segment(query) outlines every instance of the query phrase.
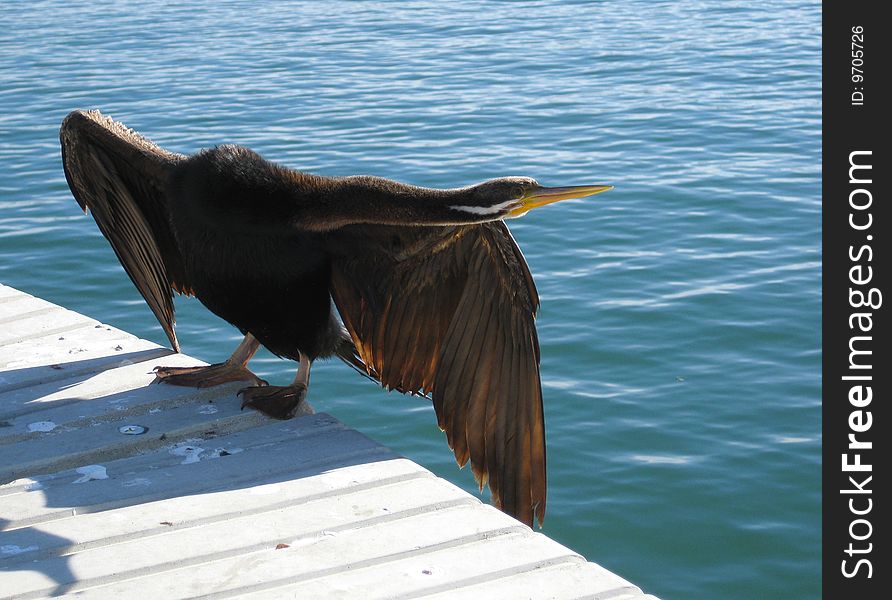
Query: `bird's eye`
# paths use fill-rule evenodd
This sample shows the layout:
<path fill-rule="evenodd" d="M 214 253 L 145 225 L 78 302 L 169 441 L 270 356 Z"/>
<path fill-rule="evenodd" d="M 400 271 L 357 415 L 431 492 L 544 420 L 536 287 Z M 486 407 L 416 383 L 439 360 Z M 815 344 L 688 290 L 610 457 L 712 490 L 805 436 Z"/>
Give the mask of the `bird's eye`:
<path fill-rule="evenodd" d="M 523 188 L 519 186 L 513 188 L 512 192 L 512 196 L 515 198 L 520 199 L 524 196 L 524 192 L 525 193 Z"/>

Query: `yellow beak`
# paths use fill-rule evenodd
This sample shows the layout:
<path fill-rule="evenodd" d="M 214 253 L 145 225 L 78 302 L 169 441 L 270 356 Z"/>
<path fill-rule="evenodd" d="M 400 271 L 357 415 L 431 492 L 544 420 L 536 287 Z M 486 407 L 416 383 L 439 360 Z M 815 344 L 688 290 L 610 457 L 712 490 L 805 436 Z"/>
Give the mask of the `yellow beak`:
<path fill-rule="evenodd" d="M 510 212 L 508 217 L 518 217 L 523 215 L 534 208 L 565 200 L 587 197 L 611 190 L 615 186 L 607 185 L 588 185 L 584 186 L 552 187 L 537 187 L 530 190 L 521 198 L 521 204 Z"/>

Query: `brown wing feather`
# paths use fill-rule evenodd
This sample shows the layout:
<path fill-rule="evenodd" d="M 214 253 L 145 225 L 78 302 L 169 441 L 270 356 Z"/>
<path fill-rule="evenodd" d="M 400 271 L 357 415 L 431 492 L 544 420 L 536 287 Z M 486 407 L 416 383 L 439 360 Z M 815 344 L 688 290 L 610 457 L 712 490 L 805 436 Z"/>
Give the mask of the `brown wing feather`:
<path fill-rule="evenodd" d="M 546 457 L 539 365 L 539 349 L 534 320 L 539 298 L 524 258 L 503 222 L 459 227 L 346 227 L 329 234 L 333 255 L 332 296 L 369 372 L 389 388 L 431 395 L 439 423 L 461 467 L 469 462 L 480 488 L 489 483 L 495 505 L 529 525 L 544 518 L 546 499 Z"/>
<path fill-rule="evenodd" d="M 110 243 L 125 270 L 161 324 L 174 349 L 179 351 L 179 344 L 174 331 L 175 322 L 172 290 L 191 295 L 191 286 L 185 276 L 182 259 L 169 223 L 165 193 L 168 174 L 173 165 L 186 157 L 165 151 L 119 123 L 94 111 L 73 111 L 63 122 L 60 132 L 64 172 L 74 197 L 85 212 L 89 209 L 100 230 Z"/>

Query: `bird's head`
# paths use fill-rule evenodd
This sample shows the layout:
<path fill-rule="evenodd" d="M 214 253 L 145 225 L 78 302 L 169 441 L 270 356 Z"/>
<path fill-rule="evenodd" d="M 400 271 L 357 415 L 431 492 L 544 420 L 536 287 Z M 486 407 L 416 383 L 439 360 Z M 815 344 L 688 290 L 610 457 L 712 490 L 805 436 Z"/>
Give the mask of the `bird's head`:
<path fill-rule="evenodd" d="M 504 219 L 522 216 L 534 208 L 563 200 L 586 197 L 610 190 L 614 186 L 604 185 L 572 186 L 566 187 L 543 187 L 534 179 L 527 177 L 505 177 L 487 181 L 471 187 L 463 198 L 466 202 L 449 206 L 452 210 L 480 217 L 484 219 Z"/>

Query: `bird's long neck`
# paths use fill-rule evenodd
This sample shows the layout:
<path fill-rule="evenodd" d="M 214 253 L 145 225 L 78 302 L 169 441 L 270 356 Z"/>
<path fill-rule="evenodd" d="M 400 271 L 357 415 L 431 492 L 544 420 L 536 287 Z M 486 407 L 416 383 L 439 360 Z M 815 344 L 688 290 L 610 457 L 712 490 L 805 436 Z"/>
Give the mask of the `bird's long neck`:
<path fill-rule="evenodd" d="M 412 186 L 381 178 L 366 176 L 331 178 L 300 174 L 304 181 L 296 181 L 295 192 L 295 201 L 299 209 L 297 215 L 302 227 L 318 231 L 325 231 L 352 224 L 411 225 L 431 225 L 440 226 L 476 223 L 491 220 L 483 215 L 464 214 L 449 207 L 470 204 L 471 188 L 445 189 L 435 189 Z"/>

